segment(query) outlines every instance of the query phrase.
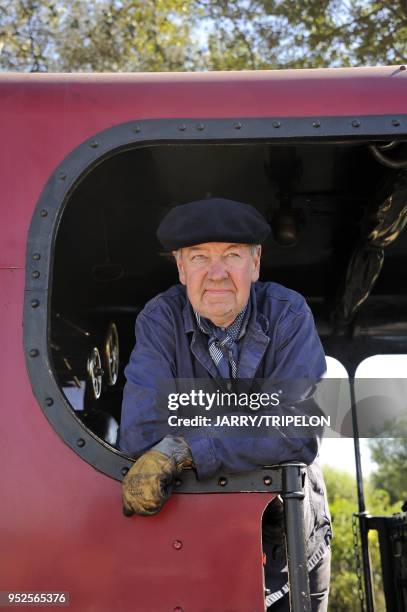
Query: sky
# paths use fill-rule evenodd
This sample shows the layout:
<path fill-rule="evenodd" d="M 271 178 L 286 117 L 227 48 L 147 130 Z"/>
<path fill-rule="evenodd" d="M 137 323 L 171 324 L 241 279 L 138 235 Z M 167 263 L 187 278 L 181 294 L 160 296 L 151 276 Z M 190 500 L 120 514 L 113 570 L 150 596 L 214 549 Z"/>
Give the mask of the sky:
<path fill-rule="evenodd" d="M 320 453 L 321 465 L 328 465 L 345 471 L 355 475 L 356 473 L 354 447 L 354 440 L 350 438 L 325 438 L 322 442 Z M 362 467 L 362 471 L 363 477 L 367 477 L 374 469 L 375 465 L 371 459 L 370 452 L 365 439 L 360 440 Z"/>

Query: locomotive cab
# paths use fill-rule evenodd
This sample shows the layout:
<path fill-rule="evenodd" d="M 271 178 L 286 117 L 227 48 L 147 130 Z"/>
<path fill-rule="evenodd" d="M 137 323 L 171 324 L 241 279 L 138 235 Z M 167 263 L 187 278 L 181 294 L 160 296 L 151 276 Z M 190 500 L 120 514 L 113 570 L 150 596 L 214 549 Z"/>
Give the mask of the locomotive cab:
<path fill-rule="evenodd" d="M 148 300 L 178 281 L 171 255 L 163 253 L 154 233 L 158 223 L 171 206 L 210 196 L 225 197 L 254 204 L 272 225 L 272 238 L 264 246 L 260 280 L 278 282 L 302 293 L 312 308 L 318 330 L 328 355 L 337 358 L 351 370 L 376 347 L 379 352 L 395 351 L 388 341 L 389 334 L 397 330 L 401 350 L 405 349 L 403 334 L 406 328 L 403 289 L 407 282 L 407 270 L 402 264 L 407 246 L 407 236 L 399 227 L 385 250 L 385 263 L 377 279 L 371 278 L 366 287 L 367 294 L 355 317 L 344 319 L 343 304 L 352 301 L 345 279 L 354 253 L 375 225 L 371 220 L 400 187 L 402 170 L 389 166 L 386 141 L 345 138 L 336 142 L 320 140 L 274 142 L 260 139 L 235 142 L 173 142 L 153 144 L 116 151 L 90 168 L 83 168 L 83 174 L 64 203 L 52 247 L 52 271 L 50 279 L 50 348 L 57 381 L 77 417 L 102 440 L 115 447 L 124 379 L 123 371 L 134 342 L 134 324 L 137 314 Z M 394 142 L 391 163 L 400 164 L 407 156 L 407 146 L 402 142 Z M 375 156 L 372 146 L 383 153 L 384 163 Z M 354 269 L 356 278 L 370 271 Z M 354 354 L 350 364 L 350 345 Z"/>
<path fill-rule="evenodd" d="M 158 224 L 170 207 L 206 197 L 222 197 L 252 204 L 269 220 L 273 232 L 263 249 L 260 280 L 278 282 L 303 294 L 312 310 L 326 354 L 338 360 L 352 381 L 358 364 L 373 354 L 407 354 L 406 197 L 407 123 L 405 112 L 406 71 L 395 67 L 363 69 L 190 74 L 77 75 L 6 75 L 1 82 L 1 105 L 9 119 L 1 128 L 6 146 L 0 152 L 8 225 L 0 227 L 5 246 L 0 274 L 8 295 L 3 308 L 3 336 L 6 348 L 20 366 L 7 359 L 2 374 L 10 425 L 2 445 L 5 487 L 11 493 L 4 503 L 2 576 L 8 588 L 72 592 L 72 610 L 161 610 L 265 610 L 260 522 L 267 504 L 283 487 L 280 469 L 257 469 L 252 473 L 219 475 L 199 482 L 191 472 L 184 476 L 159 514 L 147 519 L 122 516 L 119 484 L 133 462 L 117 446 L 125 368 L 135 340 L 134 321 L 148 300 L 178 281 L 175 264 L 154 237 Z M 306 592 L 293 588 L 292 596 Z M 89 569 L 84 580 L 83 563 Z"/>

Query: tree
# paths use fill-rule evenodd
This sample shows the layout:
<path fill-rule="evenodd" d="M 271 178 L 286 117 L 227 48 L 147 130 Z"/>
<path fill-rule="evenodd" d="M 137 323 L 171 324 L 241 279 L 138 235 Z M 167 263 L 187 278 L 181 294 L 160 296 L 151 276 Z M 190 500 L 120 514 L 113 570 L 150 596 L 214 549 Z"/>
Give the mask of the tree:
<path fill-rule="evenodd" d="M 390 2 L 383 0 L 356 0 L 352 2 L 345 0 L 306 0 L 300 3 L 293 0 L 281 2 L 277 0 L 274 4 L 275 14 L 285 18 L 287 26 L 293 28 L 293 45 L 292 58 L 288 63 L 293 67 L 317 67 L 322 65 L 339 66 L 360 66 L 396 63 L 407 61 L 407 4 L 405 0 L 397 0 Z M 304 48 L 308 49 L 305 57 L 299 50 Z"/>
<path fill-rule="evenodd" d="M 172 70 L 215 70 L 316 67 L 327 66 L 359 66 L 407 62 L 407 0 L 353 0 L 305 0 L 301 3 L 294 0 L 170 0 L 97 0 L 93 3 L 83 0 L 6 0 L 0 8 L 0 69 L 27 71 L 141 71 Z"/>
<path fill-rule="evenodd" d="M 62 27 L 63 35 L 57 46 L 59 64 L 63 70 L 111 71 L 181 71 L 193 67 L 193 50 L 190 42 L 192 23 L 188 0 L 155 0 L 148 2 L 129 0 L 124 3 L 106 1 L 96 4 L 89 10 L 90 5 L 82 0 L 76 0 L 69 9 L 69 22 Z M 72 20 L 72 8 L 76 19 Z"/>
<path fill-rule="evenodd" d="M 10 0 L 0 11 L 0 67 L 4 70 L 31 71 L 55 71 L 76 72 L 185 70 L 194 68 L 195 62 L 191 31 L 194 19 L 190 12 L 190 0 L 152 0 L 148 2 L 129 0 L 122 2 L 115 0 L 99 0 L 92 4 L 84 0 L 73 0 L 69 2 L 54 0 Z"/>
<path fill-rule="evenodd" d="M 330 600 L 330 608 L 336 612 L 360 612 L 360 604 L 357 596 L 358 590 L 354 544 L 354 539 L 352 527 L 353 513 L 358 512 L 357 503 L 356 484 L 354 476 L 330 467 L 324 467 L 324 473 L 333 525 L 332 558 Z M 365 484 L 366 504 L 370 514 L 389 515 L 400 510 L 400 504 L 391 504 L 389 495 L 386 491 L 377 489 L 369 482 Z M 371 558 L 376 608 L 377 612 L 385 611 L 385 605 L 382 587 L 380 557 L 377 534 L 373 532 L 369 532 L 369 547 Z"/>
<path fill-rule="evenodd" d="M 20 70 L 36 72 L 46 70 L 48 65 L 48 56 L 52 52 L 48 45 L 58 28 L 58 15 L 52 2 L 43 3 L 32 0 L 20 0 L 16 2 L 8 0 L 0 8 L 0 65 L 3 70 Z"/>
<path fill-rule="evenodd" d="M 385 490 L 388 494 L 392 503 L 407 501 L 407 439 L 403 438 L 379 438 L 368 441 L 373 461 L 377 464 L 377 468 L 371 477 L 373 487 Z"/>

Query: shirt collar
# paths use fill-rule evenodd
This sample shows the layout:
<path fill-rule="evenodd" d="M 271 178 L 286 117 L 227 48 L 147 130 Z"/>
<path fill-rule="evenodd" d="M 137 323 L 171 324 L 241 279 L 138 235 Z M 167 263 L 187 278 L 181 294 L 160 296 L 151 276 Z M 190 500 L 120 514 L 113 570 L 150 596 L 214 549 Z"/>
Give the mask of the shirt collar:
<path fill-rule="evenodd" d="M 250 299 L 243 309 L 242 309 L 231 324 L 225 328 L 218 327 L 211 321 L 201 316 L 198 312 L 194 311 L 197 324 L 200 330 L 205 334 L 210 335 L 213 333 L 213 329 L 216 328 L 225 332 L 235 341 L 241 338 L 245 333 L 250 311 Z"/>

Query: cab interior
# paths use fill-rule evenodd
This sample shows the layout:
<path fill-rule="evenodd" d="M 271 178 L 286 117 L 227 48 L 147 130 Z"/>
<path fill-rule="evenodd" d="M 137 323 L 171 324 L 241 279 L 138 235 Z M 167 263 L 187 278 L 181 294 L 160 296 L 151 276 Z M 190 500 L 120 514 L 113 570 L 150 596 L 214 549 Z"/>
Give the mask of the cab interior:
<path fill-rule="evenodd" d="M 401 199 L 407 170 L 401 167 L 407 158 L 407 143 L 353 139 L 333 142 L 325 141 L 272 142 L 260 141 L 149 144 L 117 152 L 85 173 L 65 204 L 54 242 L 51 291 L 50 349 L 56 378 L 77 416 L 100 438 L 113 445 L 120 420 L 121 397 L 125 380 L 123 372 L 134 343 L 134 325 L 137 315 L 149 299 L 178 281 L 175 264 L 156 239 L 155 232 L 161 219 L 172 206 L 207 197 L 223 197 L 249 203 L 258 208 L 272 225 L 272 235 L 264 245 L 260 280 L 281 283 L 303 294 L 311 307 L 326 353 L 340 360 L 351 374 L 363 358 L 379 353 L 405 353 L 407 348 L 407 233 L 404 229 L 405 209 L 400 208 L 400 223 L 383 247 L 384 262 L 376 279 L 366 280 L 366 274 L 372 274 L 368 264 L 360 276 L 369 286 L 362 304 L 356 304 L 351 316 L 340 315 L 344 299 L 356 301 L 349 293 L 349 287 L 359 283 L 358 262 L 352 267 L 355 250 L 365 245 L 366 254 L 381 248 L 370 243 L 366 244 L 367 228 L 380 224 L 383 204 L 397 194 Z M 371 148 L 372 143 L 378 149 L 390 165 L 378 160 Z"/>

